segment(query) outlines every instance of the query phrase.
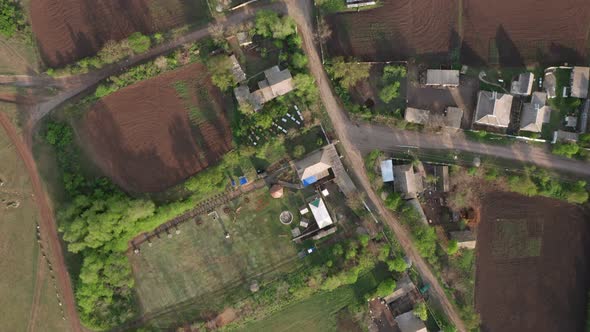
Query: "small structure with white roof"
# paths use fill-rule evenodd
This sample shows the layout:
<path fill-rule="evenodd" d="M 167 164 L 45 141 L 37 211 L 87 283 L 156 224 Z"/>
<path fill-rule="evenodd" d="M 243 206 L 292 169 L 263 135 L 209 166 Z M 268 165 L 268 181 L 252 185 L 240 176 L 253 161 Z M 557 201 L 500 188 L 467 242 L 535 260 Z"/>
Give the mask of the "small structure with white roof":
<path fill-rule="evenodd" d="M 383 160 L 385 161 L 381 161 L 380 168 L 381 166 L 381 173 L 384 184 L 385 183 L 394 181 L 393 167 L 393 163 L 392 160 Z"/>
<path fill-rule="evenodd" d="M 322 198 L 321 197 L 317 197 L 308 204 L 314 218 L 319 228 L 322 229 L 333 224 L 333 222 Z"/>

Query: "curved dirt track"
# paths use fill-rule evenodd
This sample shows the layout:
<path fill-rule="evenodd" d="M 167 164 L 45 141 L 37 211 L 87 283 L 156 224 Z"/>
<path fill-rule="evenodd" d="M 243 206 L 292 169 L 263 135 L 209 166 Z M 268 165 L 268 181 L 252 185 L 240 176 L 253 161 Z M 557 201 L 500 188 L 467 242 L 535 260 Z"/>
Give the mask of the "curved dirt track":
<path fill-rule="evenodd" d="M 104 98 L 92 107 L 85 117 L 81 128 L 78 132 L 94 161 L 114 182 L 128 191 L 135 192 L 159 192 L 176 184 L 219 160 L 221 156 L 231 149 L 232 138 L 228 119 L 225 114 L 223 98 L 218 88 L 214 86 L 204 65 L 195 63 L 135 84 L 118 91 Z M 188 107 L 195 108 L 202 118 L 198 128 L 194 128 L 189 119 Z M 174 86 L 183 81 L 187 96 L 180 96 Z"/>
<path fill-rule="evenodd" d="M 4 113 L 0 112 L 0 123 L 7 135 L 13 143 L 20 157 L 23 161 L 30 178 L 33 191 L 35 204 L 37 205 L 40 215 L 40 230 L 43 238 L 47 239 L 47 245 L 49 246 L 52 257 L 53 267 L 57 276 L 58 281 L 62 296 L 62 301 L 65 307 L 66 318 L 70 324 L 72 331 L 78 332 L 82 330 L 76 309 L 71 281 L 65 262 L 57 231 L 57 227 L 53 212 L 49 204 L 49 200 L 41 182 L 30 148 L 26 145 L 9 118 Z"/>

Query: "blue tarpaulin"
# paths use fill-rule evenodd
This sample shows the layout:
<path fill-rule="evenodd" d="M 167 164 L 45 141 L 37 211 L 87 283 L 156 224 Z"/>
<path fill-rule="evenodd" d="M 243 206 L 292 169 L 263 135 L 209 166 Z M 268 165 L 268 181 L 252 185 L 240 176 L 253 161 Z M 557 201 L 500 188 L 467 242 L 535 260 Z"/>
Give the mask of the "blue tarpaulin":
<path fill-rule="evenodd" d="M 248 181 L 246 177 L 244 176 L 243 176 L 239 178 L 239 183 L 240 185 L 244 185 L 248 183 Z"/>
<path fill-rule="evenodd" d="M 312 176 L 307 178 L 306 178 L 302 180 L 302 182 L 304 186 L 305 187 L 314 183 L 318 180 L 316 176 Z"/>

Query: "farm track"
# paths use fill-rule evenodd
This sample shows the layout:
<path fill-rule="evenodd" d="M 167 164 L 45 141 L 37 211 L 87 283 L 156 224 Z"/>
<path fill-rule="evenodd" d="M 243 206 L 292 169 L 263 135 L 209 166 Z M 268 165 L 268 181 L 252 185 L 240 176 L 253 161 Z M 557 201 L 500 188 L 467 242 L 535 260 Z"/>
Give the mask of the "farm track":
<path fill-rule="evenodd" d="M 65 261 L 57 231 L 57 225 L 46 192 L 45 192 L 30 148 L 19 135 L 11 121 L 5 113 L 0 112 L 0 124 L 14 145 L 25 166 L 26 170 L 29 175 L 34 195 L 34 201 L 38 208 L 40 215 L 40 231 L 43 238 L 47 239 L 47 243 L 50 253 L 53 257 L 54 266 L 62 296 L 62 301 L 65 306 L 66 317 L 71 327 L 72 331 L 77 332 L 83 331 L 77 314 L 72 285 Z"/>

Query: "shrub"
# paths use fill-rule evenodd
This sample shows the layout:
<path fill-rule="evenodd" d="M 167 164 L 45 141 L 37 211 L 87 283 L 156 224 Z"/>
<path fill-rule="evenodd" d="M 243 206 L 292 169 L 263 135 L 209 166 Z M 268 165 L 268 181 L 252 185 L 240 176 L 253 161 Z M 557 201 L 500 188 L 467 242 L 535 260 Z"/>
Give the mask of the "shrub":
<path fill-rule="evenodd" d="M 301 145 L 298 145 L 294 147 L 293 152 L 293 156 L 298 159 L 302 157 L 305 153 L 305 147 Z"/>
<path fill-rule="evenodd" d="M 426 321 L 428 318 L 428 311 L 425 302 L 421 302 L 417 304 L 416 304 L 413 311 L 414 315 L 423 321 Z"/>
<path fill-rule="evenodd" d="M 453 255 L 457 253 L 459 249 L 458 242 L 455 240 L 450 240 L 448 243 L 447 250 L 447 254 L 449 255 Z"/>
<path fill-rule="evenodd" d="M 11 0 L 0 0 L 0 34 L 6 37 L 12 37 L 19 28 L 19 21 L 24 20 L 22 12 L 18 5 L 19 2 Z"/>
<path fill-rule="evenodd" d="M 149 36 L 144 35 L 139 32 L 136 32 L 132 34 L 127 38 L 130 47 L 133 51 L 133 52 L 137 54 L 146 52 L 150 47 L 151 45 L 151 41 Z"/>
<path fill-rule="evenodd" d="M 396 287 L 396 282 L 392 277 L 381 282 L 378 286 L 376 292 L 376 296 L 380 297 L 384 297 L 392 293 Z"/>
<path fill-rule="evenodd" d="M 404 272 L 407 268 L 407 264 L 403 258 L 401 257 L 395 257 L 397 258 L 387 261 L 388 269 L 393 272 L 394 271 L 399 273 Z"/>
<path fill-rule="evenodd" d="M 565 156 L 566 157 L 571 158 L 578 154 L 580 150 L 580 147 L 575 143 L 558 143 L 553 146 L 552 152 L 557 155 Z"/>
<path fill-rule="evenodd" d="M 110 64 L 125 58 L 132 54 L 132 50 L 127 40 L 125 40 L 118 42 L 112 40 L 107 42 L 97 54 L 98 58 L 102 61 L 102 63 Z"/>

